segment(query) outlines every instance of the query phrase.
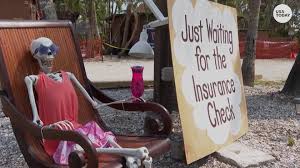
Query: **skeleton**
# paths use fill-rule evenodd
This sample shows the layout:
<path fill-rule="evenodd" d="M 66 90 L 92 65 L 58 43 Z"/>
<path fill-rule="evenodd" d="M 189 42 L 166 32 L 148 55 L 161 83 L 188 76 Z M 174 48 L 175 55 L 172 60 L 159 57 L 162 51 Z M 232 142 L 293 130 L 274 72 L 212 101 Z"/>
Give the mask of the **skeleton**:
<path fill-rule="evenodd" d="M 37 59 L 39 65 L 42 71 L 49 77 L 57 81 L 62 82 L 61 72 L 52 73 L 53 62 L 56 54 L 59 48 L 49 39 L 44 37 L 41 37 L 32 41 L 31 46 L 31 52 L 34 58 Z M 136 148 L 123 148 L 116 142 L 112 136 L 108 136 L 107 140 L 113 148 L 98 148 L 95 150 L 99 153 L 103 153 L 114 154 L 122 156 L 126 158 L 126 165 L 131 168 L 136 168 L 142 166 L 147 168 L 151 168 L 152 163 L 152 159 L 149 155 L 148 149 L 146 147 Z M 74 128 L 71 122 L 66 120 L 55 123 L 45 126 L 44 125 L 39 116 L 33 90 L 33 86 L 35 85 L 38 80 L 38 75 L 30 75 L 25 77 L 25 81 L 27 88 L 32 109 L 33 119 L 33 123 L 39 126 L 59 129 L 64 130 L 73 130 Z M 93 107 L 93 108 L 98 110 L 101 106 L 98 102 L 93 100 L 84 88 L 76 78 L 75 75 L 70 72 L 67 72 L 69 78 L 73 83 L 81 92 L 88 101 Z M 78 145 L 77 150 L 83 151 L 83 149 Z"/>

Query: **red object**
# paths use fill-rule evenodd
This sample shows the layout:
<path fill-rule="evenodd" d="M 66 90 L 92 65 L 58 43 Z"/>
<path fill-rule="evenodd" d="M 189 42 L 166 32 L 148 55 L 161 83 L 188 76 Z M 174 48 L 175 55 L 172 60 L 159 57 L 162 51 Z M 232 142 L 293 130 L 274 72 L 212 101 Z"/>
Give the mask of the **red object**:
<path fill-rule="evenodd" d="M 81 53 L 83 58 L 101 58 L 103 57 L 102 52 L 102 40 L 100 39 L 91 39 L 89 40 L 82 40 L 80 41 L 80 45 Z M 91 51 L 88 51 L 87 47 L 89 43 L 90 47 L 91 45 Z"/>
<path fill-rule="evenodd" d="M 108 148 L 112 147 L 109 142 L 108 140 L 109 136 L 115 140 L 115 138 L 112 132 L 106 132 L 101 128 L 99 127 L 95 121 L 90 121 L 81 127 L 74 130 L 77 132 L 89 138 L 90 141 L 94 147 L 99 148 Z M 76 151 L 76 143 L 75 143 L 71 141 L 60 141 L 60 143 L 56 151 L 53 156 L 54 161 L 58 164 L 63 165 L 68 165 L 68 157 L 71 152 Z"/>
<path fill-rule="evenodd" d="M 258 59 L 262 59 L 281 58 L 295 58 L 294 55 L 294 53 L 298 53 L 299 52 L 299 48 L 297 42 L 293 41 L 275 41 L 261 40 L 257 40 L 256 43 L 256 58 Z M 241 58 L 244 56 L 245 52 L 245 41 L 240 41 L 239 45 Z"/>
<path fill-rule="evenodd" d="M 68 120 L 72 122 L 75 128 L 82 126 L 77 123 L 78 119 L 78 101 L 76 93 L 71 82 L 68 77 L 66 73 L 62 71 L 62 81 L 60 82 L 52 79 L 42 72 L 39 75 L 37 83 L 35 87 L 38 97 L 38 109 L 40 118 L 45 125 L 52 124 L 59 121 Z M 44 147 L 47 152 L 51 157 L 58 147 L 59 141 L 49 140 L 44 141 Z"/>
<path fill-rule="evenodd" d="M 300 47 L 297 41 L 287 37 L 272 37 L 269 35 L 269 31 L 265 31 L 259 30 L 257 35 L 256 46 L 256 58 L 258 59 L 262 59 L 283 58 L 293 58 L 294 56 L 293 52 L 294 53 L 298 53 Z M 240 30 L 239 33 L 239 41 L 240 54 L 241 58 L 243 58 L 245 54 L 246 34 L 248 32 Z"/>
<path fill-rule="evenodd" d="M 290 57 L 292 59 L 296 59 L 298 53 L 293 51 L 292 50 Z"/>
<path fill-rule="evenodd" d="M 143 71 L 144 67 L 142 66 L 134 66 L 132 67 L 131 67 L 133 75 L 131 85 L 131 90 L 132 94 L 135 98 L 139 98 L 143 95 L 144 91 L 144 86 L 143 75 Z"/>

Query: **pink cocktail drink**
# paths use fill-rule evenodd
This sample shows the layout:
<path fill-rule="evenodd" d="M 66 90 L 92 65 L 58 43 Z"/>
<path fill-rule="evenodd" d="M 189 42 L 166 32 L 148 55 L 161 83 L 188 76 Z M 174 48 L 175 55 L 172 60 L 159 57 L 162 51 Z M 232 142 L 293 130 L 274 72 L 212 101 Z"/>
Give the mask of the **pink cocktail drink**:
<path fill-rule="evenodd" d="M 144 67 L 142 66 L 133 66 L 131 67 L 132 71 L 133 76 L 132 74 L 131 90 L 132 94 L 133 97 L 138 99 L 143 95 L 144 91 L 144 86 L 143 75 L 143 71 Z"/>

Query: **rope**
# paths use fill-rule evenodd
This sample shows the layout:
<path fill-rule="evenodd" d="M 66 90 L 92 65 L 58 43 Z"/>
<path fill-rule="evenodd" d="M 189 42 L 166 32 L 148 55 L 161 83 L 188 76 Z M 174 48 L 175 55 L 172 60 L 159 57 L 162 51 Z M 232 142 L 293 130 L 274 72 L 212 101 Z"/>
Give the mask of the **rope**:
<path fill-rule="evenodd" d="M 112 45 L 104 42 L 102 43 L 112 48 L 120 49 L 125 50 L 129 50 L 127 51 L 131 50 L 127 48 L 123 48 Z"/>
<path fill-rule="evenodd" d="M 123 103 L 130 103 L 128 102 L 138 100 L 142 102 L 147 102 L 142 98 L 137 98 L 131 97 L 133 98 L 125 99 L 124 99 L 108 103 L 103 103 L 98 106 L 99 107 L 108 106 L 109 105 L 122 103 L 123 108 L 124 111 L 125 109 L 124 108 L 124 104 Z"/>

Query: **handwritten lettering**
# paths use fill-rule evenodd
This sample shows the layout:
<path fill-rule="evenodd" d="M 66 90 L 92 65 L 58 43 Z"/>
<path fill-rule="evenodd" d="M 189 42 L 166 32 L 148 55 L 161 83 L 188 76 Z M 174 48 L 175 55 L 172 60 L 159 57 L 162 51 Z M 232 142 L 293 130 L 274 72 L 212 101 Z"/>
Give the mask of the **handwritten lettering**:
<path fill-rule="evenodd" d="M 228 97 L 227 100 L 227 106 L 223 107 L 217 107 L 215 101 L 209 102 L 207 106 L 208 117 L 211 125 L 212 127 L 216 127 L 226 123 L 227 122 L 231 121 L 231 120 L 235 119 L 235 115 L 233 111 L 233 106 L 230 102 Z"/>
<path fill-rule="evenodd" d="M 214 20 L 208 21 L 208 19 L 206 19 L 206 24 L 207 28 L 208 38 L 209 42 L 212 42 L 216 44 L 230 44 L 230 46 L 229 51 L 231 55 L 233 52 L 233 36 L 232 31 L 226 30 L 224 25 L 218 23 L 215 29 Z"/>
<path fill-rule="evenodd" d="M 201 41 L 202 43 L 202 30 L 203 26 L 201 21 L 200 20 L 199 25 L 189 25 L 187 15 L 185 15 L 185 33 L 183 30 L 181 33 L 182 40 L 185 42 L 193 42 L 193 41 L 197 42 Z"/>

